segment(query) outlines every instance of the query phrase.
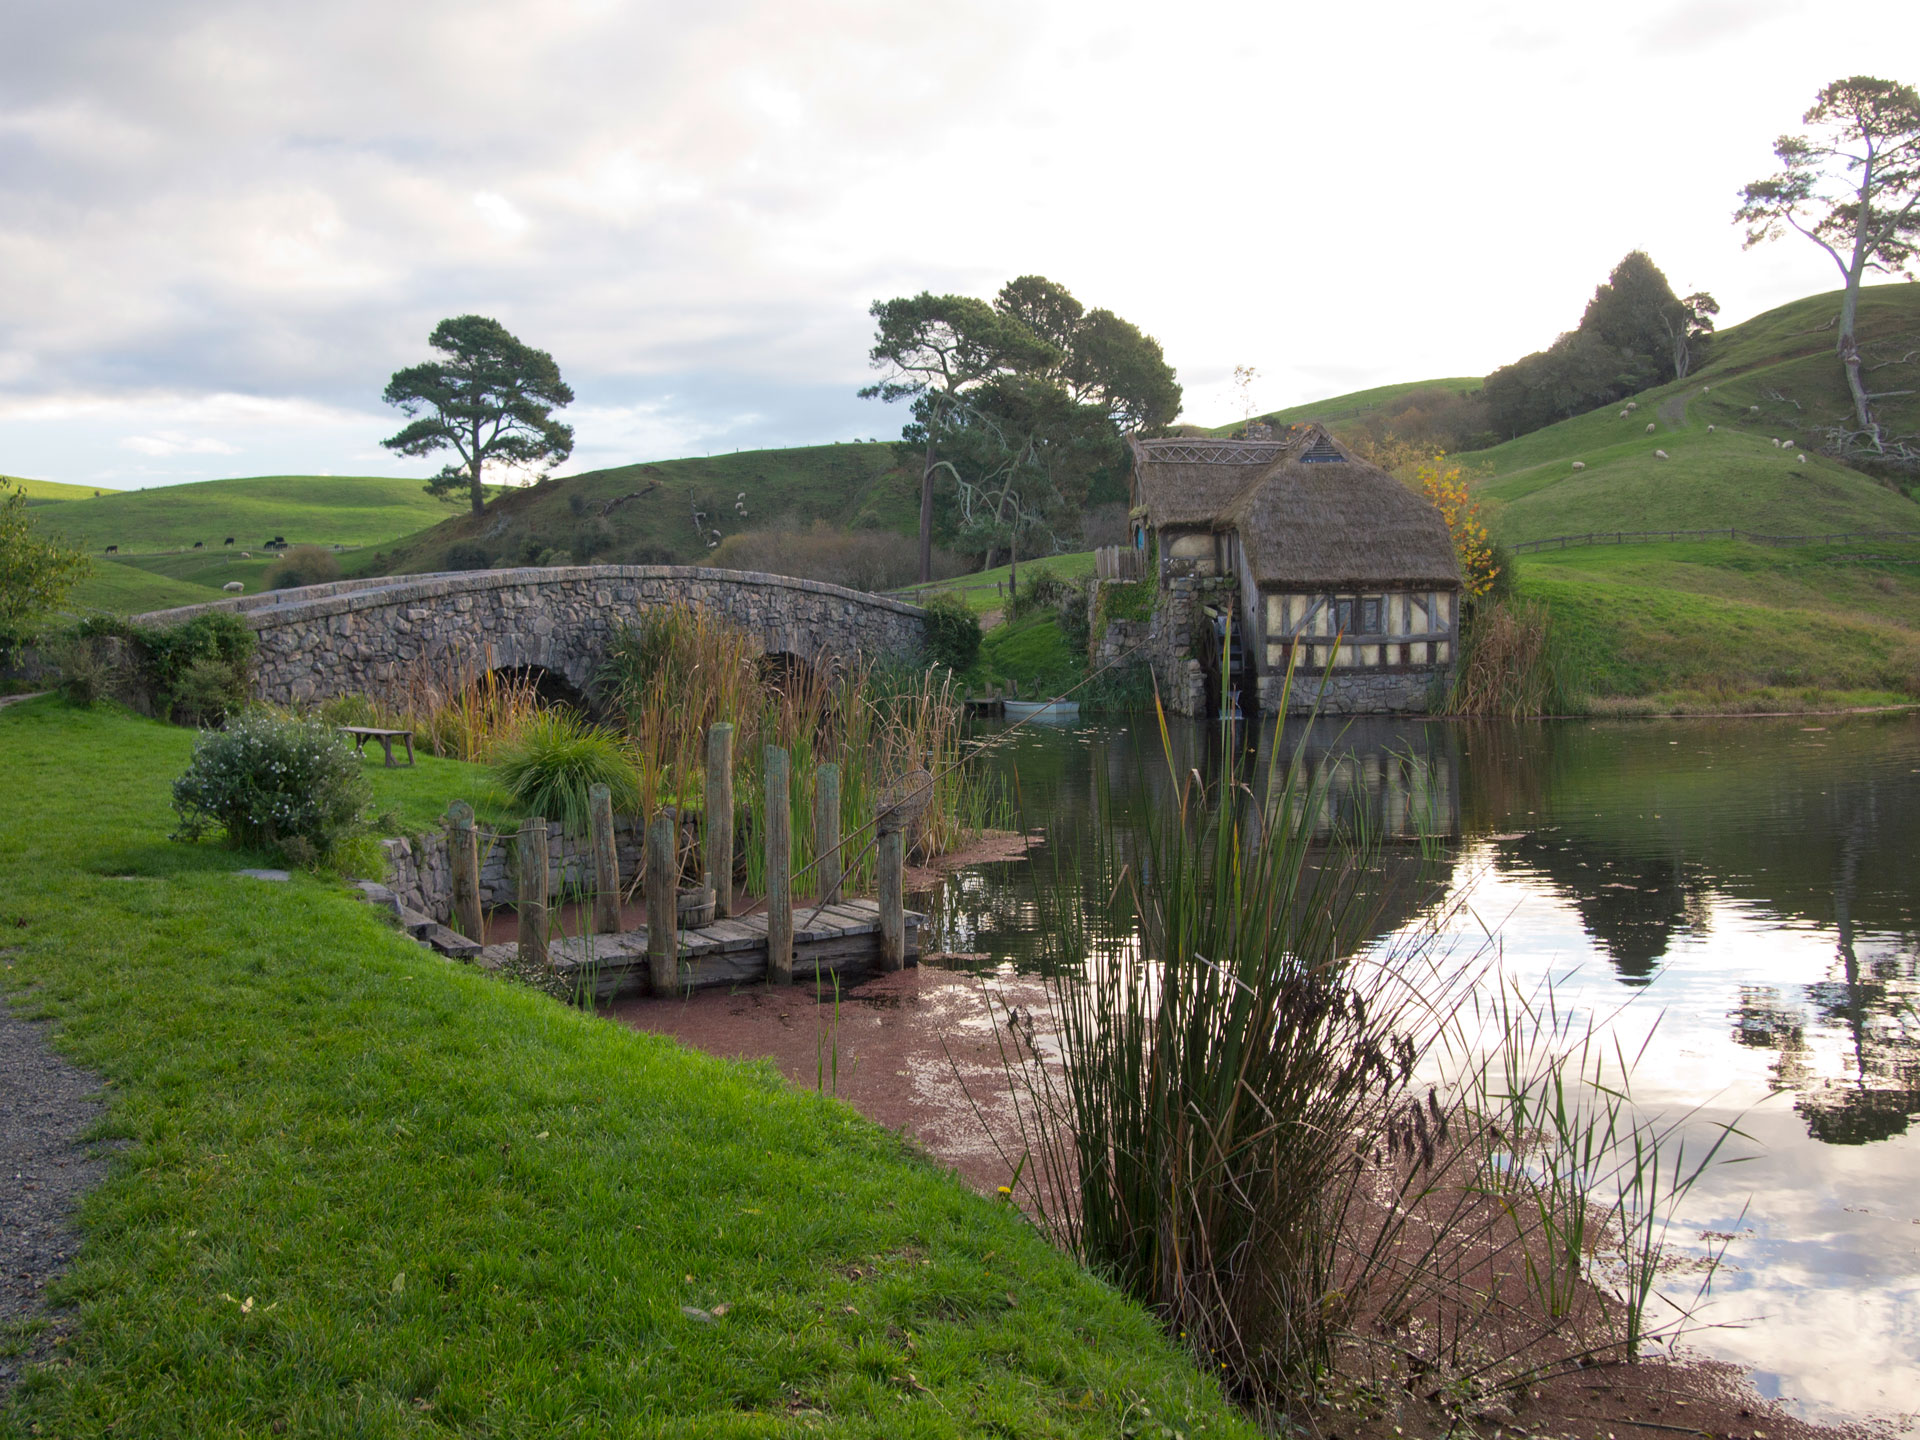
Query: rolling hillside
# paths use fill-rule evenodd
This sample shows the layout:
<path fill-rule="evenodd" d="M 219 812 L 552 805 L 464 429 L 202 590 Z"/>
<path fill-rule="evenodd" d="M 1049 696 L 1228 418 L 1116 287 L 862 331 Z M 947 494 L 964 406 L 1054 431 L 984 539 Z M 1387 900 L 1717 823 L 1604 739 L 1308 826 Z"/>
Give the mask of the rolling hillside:
<path fill-rule="evenodd" d="M 908 531 L 918 522 L 915 478 L 896 466 L 892 444 L 854 443 L 700 457 L 618 467 L 554 480 L 502 495 L 478 518 L 464 511 L 380 549 L 344 559 L 353 574 L 412 573 L 452 568 L 448 553 L 461 546 L 464 564 L 537 563 L 557 552 L 602 563 L 699 563 L 708 552 L 707 538 L 788 522 L 807 524 L 820 519 L 845 528 Z M 696 527 L 695 512 L 706 518 Z"/>
<path fill-rule="evenodd" d="M 0 476 L 13 487 L 22 491 L 28 496 L 30 504 L 76 500 L 118 492 L 87 486 L 15 476 Z"/>
<path fill-rule="evenodd" d="M 94 558 L 90 572 L 76 586 L 61 609 L 78 616 L 94 610 L 127 615 L 163 608 L 201 603 L 218 597 L 219 591 L 112 561 Z"/>
<path fill-rule="evenodd" d="M 128 492 L 110 492 L 35 508 L 46 530 L 97 556 L 111 544 L 124 553 L 186 549 L 201 541 L 210 550 L 222 549 L 227 536 L 235 537 L 234 549 L 257 549 L 278 534 L 292 544 L 371 545 L 389 541 L 443 519 L 450 507 L 424 493 L 421 480 L 372 477 L 326 476 L 275 476 L 217 480 Z"/>

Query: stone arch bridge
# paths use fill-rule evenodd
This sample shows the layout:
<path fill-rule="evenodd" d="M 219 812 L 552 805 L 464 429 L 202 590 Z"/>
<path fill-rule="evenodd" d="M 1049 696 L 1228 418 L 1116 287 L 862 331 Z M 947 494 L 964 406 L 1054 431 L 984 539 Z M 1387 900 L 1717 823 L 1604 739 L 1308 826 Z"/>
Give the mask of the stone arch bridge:
<path fill-rule="evenodd" d="M 910 659 L 924 644 L 924 610 L 887 597 L 785 576 L 690 567 L 583 566 L 480 571 L 370 578 L 258 594 L 140 615 L 139 622 L 166 626 L 212 610 L 241 614 L 257 633 L 255 694 L 277 703 L 307 702 L 350 693 L 395 694 L 419 679 L 438 679 L 453 669 L 543 671 L 585 694 L 619 625 L 680 601 L 738 623 L 768 655 L 792 656 L 813 666 L 864 657 Z"/>

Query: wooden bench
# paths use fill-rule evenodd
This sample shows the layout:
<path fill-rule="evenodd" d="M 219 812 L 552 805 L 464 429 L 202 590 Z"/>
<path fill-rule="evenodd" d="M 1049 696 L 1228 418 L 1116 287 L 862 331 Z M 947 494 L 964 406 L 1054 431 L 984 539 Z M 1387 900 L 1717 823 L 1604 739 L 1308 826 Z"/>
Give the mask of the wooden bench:
<path fill-rule="evenodd" d="M 340 726 L 341 732 L 354 737 L 356 756 L 363 755 L 365 743 L 370 739 L 378 739 L 385 754 L 385 764 L 387 768 L 396 768 L 393 750 L 394 739 L 403 739 L 405 746 L 408 767 L 415 764 L 412 741 L 413 737 L 411 730 L 356 726 Z"/>

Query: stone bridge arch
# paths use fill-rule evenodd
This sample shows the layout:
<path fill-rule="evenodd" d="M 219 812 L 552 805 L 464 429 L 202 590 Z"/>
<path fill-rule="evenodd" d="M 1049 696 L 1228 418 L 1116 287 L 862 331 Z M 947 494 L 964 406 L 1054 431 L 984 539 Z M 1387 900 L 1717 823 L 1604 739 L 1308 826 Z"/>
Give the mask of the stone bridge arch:
<path fill-rule="evenodd" d="M 689 567 L 579 566 L 382 577 L 277 591 L 141 615 L 140 623 L 166 625 L 209 611 L 231 611 L 244 617 L 258 635 L 255 690 L 259 698 L 283 704 L 310 702 L 350 693 L 403 694 L 411 681 L 465 663 L 476 670 L 539 669 L 560 677 L 582 694 L 588 690 L 617 628 L 648 611 L 684 601 L 740 624 L 764 653 L 791 655 L 817 667 L 861 657 L 911 659 L 925 643 L 924 610 L 887 597 L 784 576 Z"/>

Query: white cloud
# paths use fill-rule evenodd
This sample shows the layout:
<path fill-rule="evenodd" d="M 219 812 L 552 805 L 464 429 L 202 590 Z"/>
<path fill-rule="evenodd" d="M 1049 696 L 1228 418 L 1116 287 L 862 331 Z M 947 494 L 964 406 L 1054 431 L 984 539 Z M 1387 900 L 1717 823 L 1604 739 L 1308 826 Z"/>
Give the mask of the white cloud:
<path fill-rule="evenodd" d="M 1238 412 L 1224 375 L 1238 362 L 1262 369 L 1262 407 L 1421 376 L 1480 373 L 1551 340 L 1626 249 L 1645 246 L 1678 284 L 1713 289 L 1729 321 L 1834 282 L 1811 246 L 1742 253 L 1729 217 L 1738 185 L 1769 167 L 1771 142 L 1827 79 L 1862 68 L 1845 31 L 1810 26 L 1779 43 L 1790 0 L 1732 11 L 1720 0 L 1657 3 L 1627 24 L 1591 0 L 1548 10 L 1510 0 L 1444 13 L 1416 5 L 1286 12 L 1240 0 L 1189 9 L 1175 26 L 1141 0 L 899 6 L 883 0 L 717 0 L 714 4 L 346 3 L 293 13 L 233 0 L 105 0 L 84 15 L 50 6 L 23 16 L 0 66 L 0 467 L 76 476 L 100 453 L 97 434 L 21 407 L 105 402 L 149 413 L 152 398 L 249 395 L 296 408 L 205 424 L 162 412 L 113 434 L 202 436 L 339 469 L 389 431 L 377 394 L 446 314 L 490 313 L 557 358 L 577 390 L 581 456 L 621 458 L 620 446 L 796 443 L 893 430 L 898 417 L 859 401 L 872 298 L 926 288 L 988 293 L 1011 274 L 1044 272 L 1155 333 L 1189 384 L 1189 416 L 1214 423 Z M 1916 49 L 1920 11 L 1869 3 L 1876 54 Z"/>
<path fill-rule="evenodd" d="M 125 436 L 119 443 L 121 447 L 142 454 L 155 457 L 196 454 L 230 455 L 239 453 L 238 447 L 221 440 L 210 437 L 191 437 L 172 432 L 153 435 Z"/>

